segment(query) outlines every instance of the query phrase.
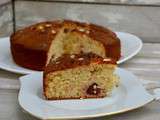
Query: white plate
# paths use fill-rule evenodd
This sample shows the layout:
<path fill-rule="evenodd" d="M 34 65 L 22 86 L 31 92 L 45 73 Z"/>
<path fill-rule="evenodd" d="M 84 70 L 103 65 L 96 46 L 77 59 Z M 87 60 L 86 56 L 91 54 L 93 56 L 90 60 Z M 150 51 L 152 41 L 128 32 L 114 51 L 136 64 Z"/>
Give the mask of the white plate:
<path fill-rule="evenodd" d="M 71 100 L 61 100 L 49 101 L 44 99 L 42 93 L 42 72 L 30 74 L 20 78 L 21 86 L 18 99 L 20 105 L 25 111 L 34 116 L 41 119 L 77 119 L 90 118 L 103 116 L 116 114 L 129 111 L 143 106 L 155 99 L 153 97 L 153 96 L 148 93 L 141 84 L 141 83 L 137 78 L 137 77 L 130 72 L 119 68 L 115 71 L 120 77 L 120 83 L 119 87 L 114 89 L 113 92 L 110 97 L 108 97 L 97 99 L 93 99 Z"/>
<path fill-rule="evenodd" d="M 37 71 L 31 70 L 21 67 L 14 63 L 14 60 L 13 62 L 12 57 L 10 51 L 10 46 L 9 37 L 5 37 L 7 38 L 0 38 L 0 68 L 6 70 L 17 73 L 24 74 L 29 74 L 34 72 L 38 72 Z M 123 62 L 124 62 L 132 57 L 138 53 L 142 47 L 142 43 L 141 39 L 140 39 L 137 37 L 131 34 L 122 32 L 116 32 L 118 37 L 120 38 L 122 47 L 121 48 L 121 52 L 122 56 L 120 60 L 119 59 L 118 64 L 122 63 Z"/>

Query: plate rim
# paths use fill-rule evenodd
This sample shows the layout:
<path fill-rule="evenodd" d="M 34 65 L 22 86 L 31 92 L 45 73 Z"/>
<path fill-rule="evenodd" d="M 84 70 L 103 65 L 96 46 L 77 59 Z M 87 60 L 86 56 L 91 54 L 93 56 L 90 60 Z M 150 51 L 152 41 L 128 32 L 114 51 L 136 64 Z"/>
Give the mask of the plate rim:
<path fill-rule="evenodd" d="M 131 107 L 127 109 L 123 109 L 116 112 L 111 112 L 107 114 L 107 113 L 98 114 L 85 116 L 73 117 L 52 117 L 48 118 L 37 116 L 28 111 L 27 111 L 21 106 L 20 106 L 22 110 L 32 116 L 42 120 L 57 120 L 72 119 L 70 120 L 79 119 L 86 119 L 95 118 L 109 116 L 120 114 L 132 111 L 133 110 L 135 110 L 145 106 L 146 105 L 151 103 L 156 99 L 153 98 L 152 100 L 144 104 L 139 105 L 141 106 L 133 107 L 131 109 Z"/>
<path fill-rule="evenodd" d="M 126 108 L 121 109 L 116 111 L 101 113 L 99 113 L 92 115 L 93 114 L 89 115 L 88 115 L 72 116 L 74 117 L 70 116 L 63 116 L 65 117 L 61 116 L 57 117 L 43 116 L 44 115 L 39 116 L 34 114 L 29 111 L 27 111 L 24 107 L 22 102 L 21 104 L 20 94 L 22 86 L 20 89 L 20 91 L 18 95 L 18 100 L 19 104 L 24 111 L 29 114 L 35 117 L 41 119 L 50 120 L 54 120 L 69 119 L 82 119 L 91 118 L 95 118 L 100 117 L 113 115 L 122 113 L 134 110 L 142 107 L 154 101 L 155 100 L 154 96 L 148 93 L 139 81 L 139 85 L 141 85 L 141 88 L 142 86 L 145 91 L 147 95 L 148 94 L 149 96 L 148 100 L 147 100 L 144 102 L 138 105 Z M 32 74 L 29 75 L 26 75 L 19 78 L 20 80 L 21 85 L 23 81 L 25 79 L 22 79 L 28 76 L 31 76 Z M 123 71 L 126 71 L 132 74 L 132 76 L 133 74 L 135 78 L 137 78 L 136 81 L 138 79 L 135 75 L 129 71 L 121 68 L 117 68 Z M 40 73 L 32 73 L 35 74 L 42 74 Z"/>

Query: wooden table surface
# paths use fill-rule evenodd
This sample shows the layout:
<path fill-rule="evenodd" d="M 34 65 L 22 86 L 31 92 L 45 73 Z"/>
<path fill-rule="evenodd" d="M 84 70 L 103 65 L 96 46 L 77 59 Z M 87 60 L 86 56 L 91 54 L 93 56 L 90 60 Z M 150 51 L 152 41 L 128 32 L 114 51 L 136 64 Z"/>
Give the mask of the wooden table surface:
<path fill-rule="evenodd" d="M 18 78 L 22 75 L 20 75 L 16 74 L 2 70 L 0 70 L 0 120 L 35 120 L 37 119 L 33 117 L 22 111 L 18 103 L 17 96 L 18 98 L 18 93 L 20 86 Z M 156 43 L 153 44 L 149 43 L 145 43 L 142 49 L 139 54 L 138 54 L 134 57 L 126 62 L 120 65 L 119 67 L 127 69 L 131 71 L 138 76 L 140 80 L 146 80 L 159 81 L 160 83 L 160 44 Z M 139 109 L 135 110 L 125 113 L 117 115 L 115 115 L 107 117 L 92 119 L 95 120 L 136 120 L 160 120 L 160 101 L 155 101 Z"/>

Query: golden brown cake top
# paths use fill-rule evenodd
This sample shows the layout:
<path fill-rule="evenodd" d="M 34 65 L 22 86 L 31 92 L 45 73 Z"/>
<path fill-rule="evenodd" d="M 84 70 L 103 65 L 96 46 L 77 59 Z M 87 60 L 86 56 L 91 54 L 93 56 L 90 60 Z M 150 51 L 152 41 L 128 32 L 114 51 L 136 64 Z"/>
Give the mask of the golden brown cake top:
<path fill-rule="evenodd" d="M 73 30 L 70 32 L 75 32 L 82 33 L 79 35 L 86 35 L 90 37 L 95 40 L 99 41 L 106 47 L 109 45 L 119 42 L 120 42 L 115 33 L 108 29 L 98 25 L 73 21 L 69 20 L 58 20 L 56 21 L 50 21 L 38 23 L 30 26 L 23 29 L 19 30 L 11 35 L 11 43 L 14 44 L 19 44 L 31 49 L 48 50 L 50 44 L 52 40 L 54 40 L 55 37 L 58 32 L 62 27 L 67 28 L 63 30 L 67 33 L 68 29 Z"/>
<path fill-rule="evenodd" d="M 79 66 L 88 65 L 92 63 L 99 64 L 111 64 L 116 65 L 116 60 L 109 58 L 102 58 L 102 57 L 97 55 L 93 53 L 83 53 L 79 54 L 75 54 L 69 55 L 71 54 L 65 54 L 55 60 L 52 61 L 51 59 L 50 63 L 45 67 L 44 73 L 48 73 L 56 71 L 64 70 L 65 69 L 74 68 Z"/>
<path fill-rule="evenodd" d="M 51 42 L 54 38 L 58 31 L 61 27 L 61 23 L 59 21 L 55 21 L 51 22 L 52 21 L 46 21 L 48 22 L 43 22 L 32 25 L 23 29 L 17 31 L 11 35 L 11 43 L 14 44 L 18 44 L 22 45 L 27 48 L 34 49 L 44 50 L 48 50 L 48 48 Z"/>

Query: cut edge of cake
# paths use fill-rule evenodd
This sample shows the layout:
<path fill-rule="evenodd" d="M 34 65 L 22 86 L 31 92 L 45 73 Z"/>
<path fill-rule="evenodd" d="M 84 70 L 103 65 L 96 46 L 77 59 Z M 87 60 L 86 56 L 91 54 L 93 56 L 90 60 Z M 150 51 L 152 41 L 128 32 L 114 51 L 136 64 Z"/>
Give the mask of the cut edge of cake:
<path fill-rule="evenodd" d="M 96 54 L 105 58 L 106 57 L 106 53 L 104 45 L 101 42 L 91 38 L 89 35 L 90 30 L 87 27 L 85 28 L 75 25 L 70 25 L 66 24 L 68 25 L 64 25 L 64 27 L 62 27 L 56 35 L 54 39 L 51 43 L 48 52 L 47 56 L 48 54 L 46 65 L 48 64 L 51 58 L 54 59 L 58 58 L 59 57 L 64 54 L 78 54 L 82 52 L 84 53 L 88 53 L 91 52 Z"/>

